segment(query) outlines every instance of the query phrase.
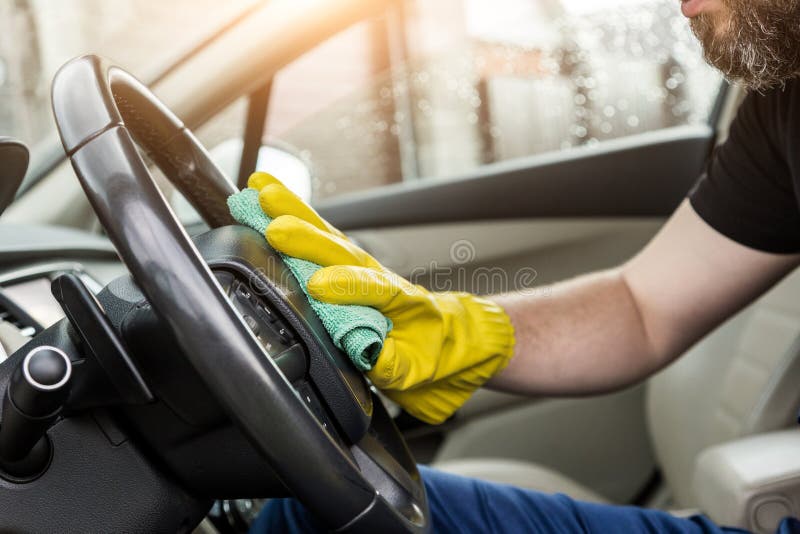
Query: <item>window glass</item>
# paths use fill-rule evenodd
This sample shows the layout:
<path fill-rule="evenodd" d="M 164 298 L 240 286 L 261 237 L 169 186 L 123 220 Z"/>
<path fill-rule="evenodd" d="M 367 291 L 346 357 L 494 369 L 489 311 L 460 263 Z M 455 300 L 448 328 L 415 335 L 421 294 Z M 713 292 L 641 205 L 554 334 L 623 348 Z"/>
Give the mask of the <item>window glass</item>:
<path fill-rule="evenodd" d="M 318 47 L 277 76 L 266 130 L 269 138 L 295 147 L 313 167 L 313 199 L 319 200 L 340 194 L 403 181 L 449 177 L 466 174 L 488 164 L 542 153 L 566 150 L 649 131 L 707 121 L 722 80 L 706 65 L 676 0 L 504 0 L 405 0 L 398 9 L 383 17 L 361 23 Z"/>

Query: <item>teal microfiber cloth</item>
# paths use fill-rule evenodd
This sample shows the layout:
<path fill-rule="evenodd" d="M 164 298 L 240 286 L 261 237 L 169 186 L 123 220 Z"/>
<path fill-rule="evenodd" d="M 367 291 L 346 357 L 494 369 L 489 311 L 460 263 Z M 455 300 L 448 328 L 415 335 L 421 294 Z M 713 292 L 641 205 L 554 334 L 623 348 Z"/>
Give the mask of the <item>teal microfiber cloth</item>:
<path fill-rule="evenodd" d="M 355 305 L 339 305 L 324 303 L 308 295 L 306 286 L 309 279 L 321 267 L 314 263 L 280 254 L 300 284 L 312 307 L 331 337 L 336 347 L 345 352 L 358 369 L 365 372 L 372 368 L 382 348 L 387 334 L 391 328 L 391 321 L 374 308 Z M 261 209 L 258 199 L 259 192 L 255 189 L 247 188 L 240 192 L 230 196 L 227 201 L 230 212 L 236 221 L 257 231 L 263 236 L 271 220 Z"/>

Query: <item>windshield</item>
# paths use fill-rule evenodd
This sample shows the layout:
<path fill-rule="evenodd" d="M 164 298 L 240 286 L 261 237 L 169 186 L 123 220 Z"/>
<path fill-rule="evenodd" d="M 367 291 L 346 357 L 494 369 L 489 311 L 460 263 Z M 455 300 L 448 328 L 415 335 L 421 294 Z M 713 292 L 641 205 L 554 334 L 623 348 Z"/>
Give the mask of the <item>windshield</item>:
<path fill-rule="evenodd" d="M 31 167 L 35 166 L 57 139 L 50 104 L 50 84 L 57 69 L 73 57 L 88 53 L 103 55 L 138 75 L 145 83 L 150 82 L 181 58 L 260 1 L 253 0 L 60 0 L 0 0 L 0 136 L 12 136 L 26 143 L 31 150 Z"/>

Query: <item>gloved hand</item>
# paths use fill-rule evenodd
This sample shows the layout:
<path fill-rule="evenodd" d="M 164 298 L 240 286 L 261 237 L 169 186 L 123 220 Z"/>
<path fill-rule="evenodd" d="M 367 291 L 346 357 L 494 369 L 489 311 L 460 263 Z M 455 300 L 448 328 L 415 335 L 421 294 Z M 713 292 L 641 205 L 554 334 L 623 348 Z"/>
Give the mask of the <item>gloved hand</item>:
<path fill-rule="evenodd" d="M 506 366 L 512 355 L 514 343 L 514 332 L 509 318 L 499 306 L 487 300 L 465 293 L 433 293 L 394 274 L 321 218 L 315 211 L 273 177 L 264 173 L 254 173 L 247 186 L 260 191 L 259 202 L 265 213 L 273 219 L 266 232 L 266 238 L 272 247 L 287 255 L 311 261 L 324 267 L 309 280 L 307 287 L 309 294 L 318 300 L 335 304 L 358 304 L 376 308 L 394 323 L 374 367 L 367 375 L 373 384 L 415 417 L 432 424 L 444 422 L 483 384 Z"/>

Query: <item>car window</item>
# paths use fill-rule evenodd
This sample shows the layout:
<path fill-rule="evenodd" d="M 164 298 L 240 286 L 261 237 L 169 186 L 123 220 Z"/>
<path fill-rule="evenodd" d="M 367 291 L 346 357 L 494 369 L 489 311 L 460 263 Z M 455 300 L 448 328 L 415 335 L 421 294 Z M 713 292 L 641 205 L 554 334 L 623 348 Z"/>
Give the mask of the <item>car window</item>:
<path fill-rule="evenodd" d="M 105 55 L 147 82 L 218 30 L 256 4 L 259 0 L 170 0 L 166 1 L 144 0 L 15 0 L 0 2 L 0 135 L 17 137 L 31 147 L 34 162 L 40 147 L 44 150 L 57 139 L 50 104 L 50 83 L 57 69 L 71 58 L 88 53 Z"/>
<path fill-rule="evenodd" d="M 314 202 L 346 193 L 408 181 L 450 178 L 474 172 L 487 165 L 517 158 L 599 145 L 609 140 L 670 127 L 706 123 L 723 82 L 717 72 L 703 62 L 701 51 L 675 0 L 440 0 L 405 0 L 386 14 L 360 23 L 332 37 L 280 71 L 273 81 L 263 142 L 295 155 L 311 168 L 310 195 Z M 248 101 L 244 96 L 197 130 L 198 136 L 232 180 L 237 176 Z M 259 159 L 258 169 L 273 173 L 293 185 L 299 181 L 281 172 L 275 159 Z M 198 218 L 184 201 L 177 202 L 184 221 Z M 306 199 L 309 193 L 303 187 L 294 189 Z"/>
<path fill-rule="evenodd" d="M 704 63 L 698 46 L 675 0 L 439 0 L 406 0 L 385 16 L 356 25 L 312 51 L 276 76 L 265 137 L 292 147 L 313 167 L 313 200 L 400 182 L 446 178 L 467 174 L 494 163 L 527 156 L 601 144 L 608 140 L 665 128 L 706 122 L 722 83 L 719 75 Z"/>

